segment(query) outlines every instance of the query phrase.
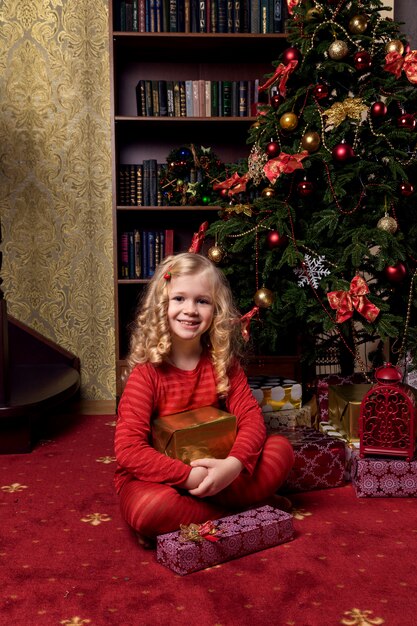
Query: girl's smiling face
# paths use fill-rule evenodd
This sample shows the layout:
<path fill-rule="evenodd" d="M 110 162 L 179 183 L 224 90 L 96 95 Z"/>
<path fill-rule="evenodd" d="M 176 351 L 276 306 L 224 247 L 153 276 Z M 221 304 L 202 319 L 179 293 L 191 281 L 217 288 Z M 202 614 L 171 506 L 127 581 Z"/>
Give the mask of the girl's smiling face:
<path fill-rule="evenodd" d="M 214 303 L 209 281 L 204 273 L 198 273 L 179 276 L 172 276 L 169 287 L 169 301 L 167 315 L 172 338 L 187 341 L 200 340 L 202 335 L 210 328 L 214 314 Z"/>

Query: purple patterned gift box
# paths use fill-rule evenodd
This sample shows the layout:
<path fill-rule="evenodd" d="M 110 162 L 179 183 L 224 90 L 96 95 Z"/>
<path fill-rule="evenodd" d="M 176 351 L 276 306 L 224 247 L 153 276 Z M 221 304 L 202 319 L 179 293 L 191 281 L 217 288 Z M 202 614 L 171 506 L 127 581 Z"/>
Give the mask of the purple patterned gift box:
<path fill-rule="evenodd" d="M 200 541 L 183 541 L 180 531 L 163 534 L 157 537 L 157 550 L 156 555 L 157 561 L 180 575 L 188 574 L 224 562 L 292 540 L 294 536 L 293 520 L 292 515 L 268 505 L 225 517 L 214 522 L 219 539 L 215 542 L 204 539 Z"/>
<path fill-rule="evenodd" d="M 358 451 L 354 451 L 352 457 L 352 483 L 358 497 L 417 497 L 417 457 L 410 461 L 394 458 L 380 458 L 372 457 L 360 458 Z"/>
<path fill-rule="evenodd" d="M 344 441 L 317 431 L 313 428 L 299 427 L 294 430 L 287 428 L 281 428 L 273 432 L 285 436 L 292 444 L 295 458 L 293 466 L 283 487 L 285 491 L 294 492 L 337 487 L 345 484 L 346 448 Z"/>

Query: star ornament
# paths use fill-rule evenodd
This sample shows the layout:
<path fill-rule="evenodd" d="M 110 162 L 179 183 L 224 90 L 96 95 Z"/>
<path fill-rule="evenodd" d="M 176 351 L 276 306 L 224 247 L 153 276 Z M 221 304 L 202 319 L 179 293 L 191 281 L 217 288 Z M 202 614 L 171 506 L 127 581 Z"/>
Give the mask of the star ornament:
<path fill-rule="evenodd" d="M 274 159 L 269 160 L 264 167 L 264 172 L 269 181 L 270 181 L 273 185 L 282 174 L 289 174 L 298 169 L 304 169 L 301 161 L 309 155 L 308 151 L 306 149 L 305 151 L 291 155 L 282 152 Z"/>

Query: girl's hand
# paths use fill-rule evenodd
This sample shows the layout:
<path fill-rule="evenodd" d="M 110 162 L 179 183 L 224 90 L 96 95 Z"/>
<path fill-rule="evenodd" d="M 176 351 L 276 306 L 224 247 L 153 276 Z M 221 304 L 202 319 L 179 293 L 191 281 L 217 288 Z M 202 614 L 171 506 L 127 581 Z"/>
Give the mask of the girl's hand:
<path fill-rule="evenodd" d="M 194 489 L 198 487 L 201 483 L 208 475 L 208 470 L 203 467 L 192 467 L 191 471 L 187 479 L 178 487 L 188 490 Z"/>
<path fill-rule="evenodd" d="M 231 456 L 224 459 L 219 459 L 207 458 L 201 459 L 191 462 L 191 466 L 196 469 L 206 469 L 207 475 L 196 488 L 189 489 L 190 494 L 197 497 L 203 497 L 212 496 L 223 490 L 226 487 L 239 475 L 243 468 L 243 464 L 235 457 Z"/>

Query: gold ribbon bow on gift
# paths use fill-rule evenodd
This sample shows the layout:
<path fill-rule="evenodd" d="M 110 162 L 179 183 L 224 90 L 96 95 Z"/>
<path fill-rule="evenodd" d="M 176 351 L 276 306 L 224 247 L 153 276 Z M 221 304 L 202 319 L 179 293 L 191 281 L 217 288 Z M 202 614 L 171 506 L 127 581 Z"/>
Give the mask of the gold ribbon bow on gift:
<path fill-rule="evenodd" d="M 202 524 L 191 523 L 190 525 L 180 525 L 180 536 L 179 538 L 180 542 L 186 542 L 190 541 L 199 542 L 206 540 L 212 542 L 218 542 L 220 538 L 218 535 L 222 532 L 215 526 L 214 522 L 210 520 Z"/>
<path fill-rule="evenodd" d="M 329 292 L 327 296 L 329 303 L 332 308 L 337 310 L 336 317 L 336 322 L 341 323 L 351 318 L 355 309 L 369 322 L 373 322 L 379 314 L 380 309 L 370 302 L 366 296 L 369 292 L 368 286 L 365 280 L 361 276 L 357 275 L 351 280 L 349 292 L 344 290 Z"/>
<path fill-rule="evenodd" d="M 362 99 L 357 97 L 345 99 L 343 102 L 336 102 L 327 110 L 323 113 L 327 118 L 328 124 L 337 126 L 346 119 L 346 117 L 359 120 L 363 112 L 367 111 L 368 107 L 364 105 Z"/>

